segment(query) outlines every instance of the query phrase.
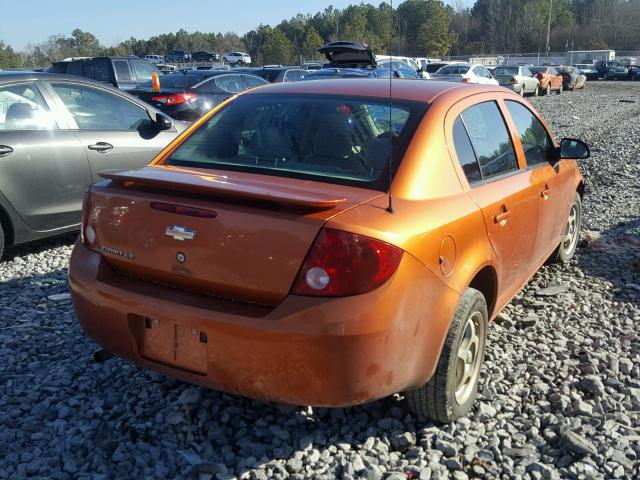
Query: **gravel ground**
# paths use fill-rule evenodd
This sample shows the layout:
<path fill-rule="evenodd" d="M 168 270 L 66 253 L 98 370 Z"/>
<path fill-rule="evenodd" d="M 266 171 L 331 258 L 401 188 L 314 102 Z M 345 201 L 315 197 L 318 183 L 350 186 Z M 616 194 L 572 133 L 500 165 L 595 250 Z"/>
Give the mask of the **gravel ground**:
<path fill-rule="evenodd" d="M 532 99 L 558 135 L 582 138 L 592 146 L 593 157 L 581 164 L 587 183 L 582 236 L 578 253 L 569 265 L 544 267 L 492 325 L 477 407 L 470 416 L 442 428 L 407 414 L 397 397 L 350 409 L 308 409 L 261 403 L 185 384 L 129 365 L 117 359 L 97 365 L 89 357 L 96 347 L 80 331 L 69 300 L 55 296 L 66 292 L 66 269 L 73 236 L 13 249 L 0 271 L 0 478 L 95 479 L 193 478 L 197 479 L 346 478 L 386 479 L 473 478 L 638 478 L 640 465 L 640 345 L 636 326 L 640 320 L 640 123 L 640 84 L 591 82 L 585 91 Z"/>

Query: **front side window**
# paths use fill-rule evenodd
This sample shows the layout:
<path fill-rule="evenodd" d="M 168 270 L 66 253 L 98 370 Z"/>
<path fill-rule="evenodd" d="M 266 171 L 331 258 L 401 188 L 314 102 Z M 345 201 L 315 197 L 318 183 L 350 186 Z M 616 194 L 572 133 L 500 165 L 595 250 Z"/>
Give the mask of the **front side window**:
<path fill-rule="evenodd" d="M 491 101 L 475 105 L 465 110 L 461 116 L 470 138 L 479 163 L 483 180 L 509 173 L 518 169 L 517 159 L 507 127 L 496 103 Z"/>
<path fill-rule="evenodd" d="M 117 77 L 119 81 L 131 81 L 132 77 L 131 72 L 128 61 L 124 60 L 116 60 L 112 63 L 114 63 L 114 67 Z"/>
<path fill-rule="evenodd" d="M 386 190 L 388 184 L 390 156 L 395 167 L 399 164 L 416 127 L 427 108 L 426 103 L 395 100 L 391 107 L 379 99 L 374 99 L 319 95 L 295 95 L 255 94 L 240 97 L 214 115 L 176 149 L 165 162 L 172 165 L 240 171 L 314 180 Z"/>
<path fill-rule="evenodd" d="M 553 161 L 555 157 L 555 147 L 545 127 L 531 111 L 523 105 L 517 102 L 511 101 L 506 101 L 507 108 L 514 122 L 523 147 L 527 163 L 530 167 L 541 164 L 547 164 Z"/>
<path fill-rule="evenodd" d="M 302 78 L 306 72 L 304 70 L 300 70 L 296 69 L 297 70 L 289 70 L 285 73 L 283 81 L 286 82 L 298 81 L 302 79 Z"/>
<path fill-rule="evenodd" d="M 252 88 L 268 84 L 269 82 L 259 77 L 252 75 L 244 75 L 241 77 L 243 77 L 249 86 L 251 88 Z"/>
<path fill-rule="evenodd" d="M 64 104 L 68 111 L 75 121 L 80 130 L 117 130 L 121 131 L 138 130 L 148 127 L 152 123 L 146 110 L 119 96 L 106 91 L 82 85 L 70 84 L 52 84 L 53 88 Z"/>
<path fill-rule="evenodd" d="M 0 131 L 7 130 L 45 130 L 57 128 L 54 119 L 36 85 L 32 83 L 5 86 L 0 88 Z"/>

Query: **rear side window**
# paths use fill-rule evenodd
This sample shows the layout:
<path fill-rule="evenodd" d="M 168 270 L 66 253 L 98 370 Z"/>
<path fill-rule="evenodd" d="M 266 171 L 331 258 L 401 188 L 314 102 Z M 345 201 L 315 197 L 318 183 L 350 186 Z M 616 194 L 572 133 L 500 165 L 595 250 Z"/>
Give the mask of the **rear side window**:
<path fill-rule="evenodd" d="M 461 116 L 470 138 L 479 164 L 483 180 L 509 173 L 518 169 L 517 158 L 507 127 L 496 103 L 492 101 L 478 104 L 466 109 Z"/>
<path fill-rule="evenodd" d="M 131 81 L 132 77 L 128 61 L 124 60 L 116 60 L 112 63 L 114 63 L 114 67 L 118 81 Z"/>
<path fill-rule="evenodd" d="M 511 101 L 506 101 L 507 108 L 514 122 L 523 147 L 528 166 L 533 166 L 541 164 L 546 164 L 553 161 L 555 157 L 555 147 L 545 127 L 531 111 L 523 105 L 517 102 Z"/>
<path fill-rule="evenodd" d="M 428 106 L 423 102 L 395 101 L 392 107 L 379 99 L 318 95 L 253 94 L 240 97 L 229 104 L 208 120 L 176 149 L 165 162 L 170 165 L 250 172 L 268 175 L 300 178 L 387 190 L 390 155 L 395 166 L 399 164 L 416 127 Z"/>
<path fill-rule="evenodd" d="M 176 73 L 172 74 L 168 74 L 160 77 L 160 82 L 161 88 L 167 87 L 168 88 L 189 88 L 202 81 L 206 79 L 207 77 L 203 75 L 195 74 L 191 74 Z"/>
<path fill-rule="evenodd" d="M 248 88 L 242 79 L 240 75 L 222 75 L 215 78 L 215 85 L 222 90 L 231 93 L 238 93 L 243 91 Z"/>
<path fill-rule="evenodd" d="M 477 159 L 467 132 L 461 117 L 458 117 L 454 123 L 453 132 L 453 136 L 454 144 L 457 156 L 466 177 L 470 184 L 476 183 L 481 181 L 482 177 Z"/>
<path fill-rule="evenodd" d="M 461 74 L 459 75 L 465 74 L 467 73 L 470 67 L 469 66 L 453 65 L 448 65 L 443 67 L 439 70 L 436 72 L 440 75 Z"/>
<path fill-rule="evenodd" d="M 265 80 L 259 77 L 257 77 L 253 75 L 243 75 L 244 80 L 248 83 L 249 87 L 252 88 L 268 84 L 269 83 Z"/>

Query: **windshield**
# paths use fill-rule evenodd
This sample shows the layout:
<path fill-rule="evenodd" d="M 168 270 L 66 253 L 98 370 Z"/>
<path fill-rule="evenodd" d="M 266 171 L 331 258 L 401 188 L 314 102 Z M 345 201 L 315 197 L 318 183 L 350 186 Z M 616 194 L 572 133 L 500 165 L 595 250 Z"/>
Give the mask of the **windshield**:
<path fill-rule="evenodd" d="M 198 74 L 191 74 L 175 73 L 173 74 L 164 75 L 160 78 L 161 88 L 189 88 L 208 77 Z"/>
<path fill-rule="evenodd" d="M 464 74 L 469 70 L 470 66 L 466 65 L 448 65 L 443 67 L 437 71 L 437 75 Z"/>
<path fill-rule="evenodd" d="M 391 149 L 394 167 L 398 165 L 417 125 L 428 106 L 423 102 L 394 100 L 392 108 L 384 99 L 347 96 L 255 94 L 240 97 L 225 107 L 203 124 L 168 157 L 164 164 L 170 165 L 230 170 L 316 180 L 386 190 L 388 183 L 388 166 Z"/>
<path fill-rule="evenodd" d="M 547 69 L 547 67 L 530 67 L 529 70 L 533 73 L 546 73 Z"/>
<path fill-rule="evenodd" d="M 497 76 L 504 75 L 517 75 L 518 73 L 518 67 L 496 67 L 493 72 L 493 74 Z"/>

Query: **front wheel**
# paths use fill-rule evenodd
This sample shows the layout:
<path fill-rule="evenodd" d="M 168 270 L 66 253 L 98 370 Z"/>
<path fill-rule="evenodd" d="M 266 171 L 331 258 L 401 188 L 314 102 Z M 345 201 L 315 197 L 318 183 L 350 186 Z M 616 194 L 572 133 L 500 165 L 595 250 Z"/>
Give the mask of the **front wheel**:
<path fill-rule="evenodd" d="M 545 92 L 545 95 L 550 95 L 551 93 L 551 84 L 550 81 L 547 85 Z"/>
<path fill-rule="evenodd" d="M 574 200 L 572 204 L 561 242 L 549 259 L 549 263 L 566 263 L 572 258 L 575 253 L 581 228 L 582 212 L 581 196 L 577 191 L 574 196 Z"/>
<path fill-rule="evenodd" d="M 537 97 L 539 94 L 539 87 L 540 86 L 536 85 L 533 95 L 535 97 Z"/>
<path fill-rule="evenodd" d="M 428 417 L 437 422 L 448 423 L 466 415 L 471 409 L 476 399 L 479 375 L 484 358 L 487 334 L 488 314 L 487 304 L 482 293 L 472 288 L 467 288 L 463 294 L 450 326 L 434 375 L 425 385 L 416 390 L 405 392 L 408 409 L 421 417 Z"/>
<path fill-rule="evenodd" d="M 563 86 L 562 83 L 559 87 L 558 91 L 557 89 L 557 93 L 558 95 L 562 94 L 563 90 Z"/>

